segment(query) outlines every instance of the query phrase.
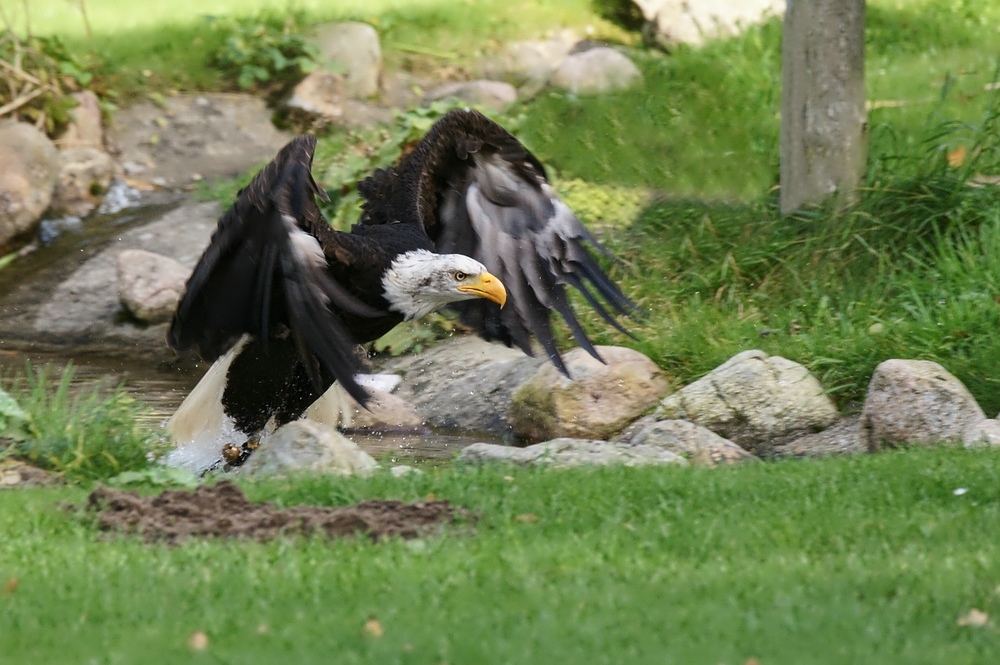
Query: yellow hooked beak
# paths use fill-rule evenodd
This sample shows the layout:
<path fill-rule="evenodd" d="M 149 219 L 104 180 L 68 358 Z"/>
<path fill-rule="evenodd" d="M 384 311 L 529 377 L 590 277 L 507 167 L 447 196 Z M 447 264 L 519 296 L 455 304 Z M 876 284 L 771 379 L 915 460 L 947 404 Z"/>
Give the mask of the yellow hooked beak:
<path fill-rule="evenodd" d="M 484 272 L 477 277 L 472 279 L 469 283 L 456 286 L 459 291 L 481 297 L 499 304 L 501 308 L 505 305 L 507 297 L 506 289 L 500 280 L 488 272 Z"/>

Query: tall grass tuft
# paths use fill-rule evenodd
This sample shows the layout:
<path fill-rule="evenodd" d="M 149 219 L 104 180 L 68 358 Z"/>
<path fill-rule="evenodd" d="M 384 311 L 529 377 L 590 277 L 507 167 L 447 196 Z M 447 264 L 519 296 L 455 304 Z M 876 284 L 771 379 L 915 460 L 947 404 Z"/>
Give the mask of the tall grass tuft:
<path fill-rule="evenodd" d="M 10 381 L 9 392 L 30 416 L 30 423 L 26 437 L 11 444 L 11 453 L 37 466 L 57 472 L 72 480 L 85 482 L 108 478 L 123 472 L 147 468 L 162 449 L 163 443 L 154 433 L 141 425 L 137 418 L 144 408 L 118 386 L 109 393 L 98 388 L 76 392 L 73 386 L 75 369 L 69 364 L 56 381 L 48 367 L 37 369 L 27 366 L 24 375 Z"/>

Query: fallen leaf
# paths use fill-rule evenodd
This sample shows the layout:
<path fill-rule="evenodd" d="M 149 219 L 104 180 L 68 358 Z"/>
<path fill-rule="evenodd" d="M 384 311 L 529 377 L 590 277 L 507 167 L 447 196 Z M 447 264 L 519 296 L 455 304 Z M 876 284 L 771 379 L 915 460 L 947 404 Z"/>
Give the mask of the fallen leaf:
<path fill-rule="evenodd" d="M 203 651 L 208 647 L 209 639 L 206 633 L 199 631 L 195 631 L 188 639 L 188 644 L 189 648 L 195 651 Z"/>
<path fill-rule="evenodd" d="M 537 515 L 529 513 L 527 514 L 520 514 L 515 517 L 515 521 L 523 523 L 536 523 L 539 519 Z"/>
<path fill-rule="evenodd" d="M 963 627 L 967 626 L 974 627 L 981 627 L 986 625 L 989 621 L 989 616 L 984 612 L 977 609 L 971 609 L 968 613 L 958 618 L 957 625 Z"/>
<path fill-rule="evenodd" d="M 364 625 L 363 629 L 365 634 L 374 638 L 380 638 L 384 635 L 384 631 L 380 622 L 374 618 L 370 618 Z"/>
<path fill-rule="evenodd" d="M 12 593 L 16 590 L 20 583 L 19 578 L 13 577 L 6 580 L 3 586 L 3 594 L 8 595 Z"/>
<path fill-rule="evenodd" d="M 966 159 L 966 150 L 965 146 L 959 146 L 957 149 L 947 152 L 947 161 L 948 165 L 954 168 L 962 166 Z"/>
<path fill-rule="evenodd" d="M 754 657 L 750 657 L 745 661 L 744 665 L 760 665 L 760 661 L 756 658 Z"/>

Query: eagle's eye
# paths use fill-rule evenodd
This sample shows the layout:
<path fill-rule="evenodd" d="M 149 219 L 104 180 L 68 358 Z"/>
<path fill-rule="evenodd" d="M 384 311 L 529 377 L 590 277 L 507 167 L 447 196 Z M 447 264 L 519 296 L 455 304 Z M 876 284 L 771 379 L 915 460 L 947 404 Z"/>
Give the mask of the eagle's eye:
<path fill-rule="evenodd" d="M 453 276 L 456 281 L 464 281 L 467 277 L 466 273 L 459 271 L 453 272 Z"/>

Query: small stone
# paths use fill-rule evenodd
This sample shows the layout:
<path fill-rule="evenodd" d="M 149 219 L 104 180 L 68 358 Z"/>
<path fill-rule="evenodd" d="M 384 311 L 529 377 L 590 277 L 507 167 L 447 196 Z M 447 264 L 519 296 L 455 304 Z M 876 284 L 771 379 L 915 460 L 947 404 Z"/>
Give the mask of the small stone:
<path fill-rule="evenodd" d="M 587 465 L 602 465 L 621 464 L 627 466 L 662 465 L 672 464 L 686 465 L 687 461 L 678 454 L 654 446 L 617 444 L 605 441 L 560 438 L 522 448 L 485 443 L 475 443 L 463 449 L 458 456 L 459 461 L 473 464 L 492 463 L 508 463 L 528 465 L 548 465 L 559 468 Z"/>
<path fill-rule="evenodd" d="M 366 475 L 379 466 L 377 462 L 354 443 L 331 427 L 306 419 L 302 419 L 282 426 L 264 440 L 244 464 L 236 469 L 236 473 L 256 476 L 275 475 L 285 475 L 299 472 L 326 473 L 338 475 Z"/>
<path fill-rule="evenodd" d="M 962 436 L 962 443 L 965 448 L 982 448 L 1000 446 L 1000 421 L 993 419 L 984 419 L 966 429 Z"/>
<path fill-rule="evenodd" d="M 390 473 L 393 477 L 398 478 L 410 475 L 423 475 L 423 471 L 415 467 L 404 465 L 395 465 L 390 468 Z"/>
<path fill-rule="evenodd" d="M 758 461 L 756 457 L 736 444 L 719 436 L 707 428 L 682 420 L 664 420 L 656 422 L 642 430 L 629 442 L 633 445 L 644 445 L 658 447 L 678 454 L 693 463 L 706 466 L 716 466 L 722 464 L 733 464 L 751 461 Z"/>
<path fill-rule="evenodd" d="M 61 149 L 59 156 L 60 168 L 51 206 L 53 212 L 63 215 L 84 216 L 97 207 L 102 197 L 109 189 L 117 167 L 112 157 L 101 149 L 93 147 L 82 146 Z"/>
<path fill-rule="evenodd" d="M 494 110 L 501 111 L 516 101 L 517 97 L 517 90 L 511 85 L 502 81 L 480 80 L 473 81 L 447 83 L 436 87 L 429 91 L 425 97 L 425 101 L 434 101 L 449 98 L 453 98 L 465 103 L 475 105 Z"/>
<path fill-rule="evenodd" d="M 626 89 L 642 82 L 642 75 L 639 68 L 626 56 L 613 48 L 599 47 L 570 55 L 563 61 L 553 74 L 551 82 L 555 85 L 564 89 L 572 94 L 582 95 L 602 94 Z"/>
<path fill-rule="evenodd" d="M 57 143 L 61 149 L 83 147 L 99 149 L 103 149 L 104 142 L 103 137 L 102 114 L 98 97 L 92 91 L 87 90 L 71 94 L 77 105 L 69 111 L 71 119 L 64 133 L 58 138 Z"/>
<path fill-rule="evenodd" d="M 117 268 L 118 274 L 118 292 L 121 302 L 131 314 L 141 321 L 149 323 L 160 323 L 170 320 L 184 291 L 190 271 L 174 259 L 144 250 L 132 249 L 121 251 L 118 256 Z"/>
<path fill-rule="evenodd" d="M 379 36 L 376 30 L 369 24 L 357 22 L 339 22 L 318 26 L 315 30 L 314 36 L 319 52 L 320 65 L 323 70 L 341 77 L 343 82 L 343 93 L 354 98 L 367 98 L 377 94 L 382 70 L 382 56 Z"/>

